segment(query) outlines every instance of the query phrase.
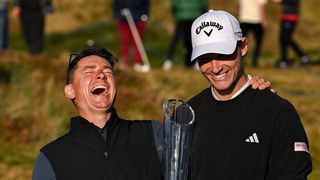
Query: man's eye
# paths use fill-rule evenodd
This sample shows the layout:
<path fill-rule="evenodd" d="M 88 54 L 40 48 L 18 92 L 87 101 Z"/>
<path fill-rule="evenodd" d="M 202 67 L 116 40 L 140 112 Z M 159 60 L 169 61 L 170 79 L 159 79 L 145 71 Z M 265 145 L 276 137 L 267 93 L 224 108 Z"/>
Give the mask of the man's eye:
<path fill-rule="evenodd" d="M 92 74 L 94 72 L 92 71 L 85 71 L 84 74 Z"/>
<path fill-rule="evenodd" d="M 109 70 L 104 71 L 105 74 L 113 74 L 113 72 Z"/>

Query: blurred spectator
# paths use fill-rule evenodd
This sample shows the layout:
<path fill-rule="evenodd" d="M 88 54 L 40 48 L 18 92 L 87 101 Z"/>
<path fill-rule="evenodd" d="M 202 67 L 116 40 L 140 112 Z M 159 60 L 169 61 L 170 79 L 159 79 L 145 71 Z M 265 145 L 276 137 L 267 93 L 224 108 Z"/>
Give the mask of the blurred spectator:
<path fill-rule="evenodd" d="M 191 27 L 193 22 L 196 18 L 202 14 L 207 11 L 208 5 L 208 0 L 171 0 L 171 10 L 176 24 L 174 33 L 168 49 L 166 59 L 163 65 L 163 70 L 170 70 L 172 66 L 173 62 L 172 58 L 174 54 L 177 44 L 180 38 L 182 38 L 184 42 L 184 49 L 185 47 L 184 56 L 184 63 L 186 67 L 190 68 L 194 67 L 195 62 L 191 62 L 192 45 L 191 42 Z"/>
<path fill-rule="evenodd" d="M 239 15 L 239 19 L 241 28 L 244 36 L 248 37 L 249 33 L 252 32 L 254 36 L 255 40 L 255 44 L 254 51 L 251 58 L 252 58 L 252 67 L 258 67 L 258 58 L 259 60 L 261 50 L 264 33 L 264 29 L 267 23 L 265 13 L 265 6 L 267 2 L 267 0 L 239 0 L 239 8 L 240 6 Z"/>
<path fill-rule="evenodd" d="M 142 72 L 145 72 L 149 70 L 149 66 L 145 64 L 144 66 L 142 63 L 142 57 L 140 53 L 137 45 L 135 41 L 131 30 L 126 17 L 123 10 L 126 9 L 130 10 L 133 19 L 139 35 L 142 40 L 143 37 L 149 12 L 149 8 L 150 4 L 149 0 L 113 0 L 113 15 L 119 32 L 120 38 L 120 67 L 124 68 L 128 66 L 130 57 L 130 52 L 131 46 L 133 46 L 134 70 Z"/>
<path fill-rule="evenodd" d="M 8 22 L 7 5 L 7 0 L 0 0 L 0 52 L 4 50 L 8 47 Z"/>
<path fill-rule="evenodd" d="M 300 0 L 273 0 L 273 1 L 281 4 L 282 6 L 281 22 L 280 27 L 279 41 L 280 45 L 280 50 L 281 56 L 278 62 L 276 62 L 275 66 L 279 68 L 287 68 L 291 66 L 293 62 L 289 62 L 288 55 L 288 48 L 292 48 L 295 53 L 299 56 L 301 65 L 307 65 L 310 61 L 309 57 L 306 55 L 293 38 L 293 34 L 295 30 L 297 24 L 299 20 L 300 12 Z"/>
<path fill-rule="evenodd" d="M 28 47 L 29 51 L 32 55 L 38 55 L 42 53 L 44 48 L 44 35 L 45 15 L 52 12 L 53 12 L 53 7 L 51 1 L 52 0 L 14 0 L 14 4 L 13 13 L 16 16 L 20 15 L 20 19 L 22 31 L 23 35 Z"/>

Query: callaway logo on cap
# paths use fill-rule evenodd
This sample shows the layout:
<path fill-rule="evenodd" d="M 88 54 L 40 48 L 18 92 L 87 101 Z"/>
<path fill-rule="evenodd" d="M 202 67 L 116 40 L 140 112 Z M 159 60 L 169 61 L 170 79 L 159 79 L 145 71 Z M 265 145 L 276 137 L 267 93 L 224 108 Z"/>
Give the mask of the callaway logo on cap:
<path fill-rule="evenodd" d="M 227 54 L 232 54 L 236 48 L 237 42 L 242 39 L 242 32 L 238 20 L 228 12 L 219 10 L 215 11 L 211 10 L 204 14 L 199 17 L 193 22 L 191 30 L 192 42 L 193 49 L 192 53 L 191 62 L 197 58 L 202 55 L 210 53 Z"/>

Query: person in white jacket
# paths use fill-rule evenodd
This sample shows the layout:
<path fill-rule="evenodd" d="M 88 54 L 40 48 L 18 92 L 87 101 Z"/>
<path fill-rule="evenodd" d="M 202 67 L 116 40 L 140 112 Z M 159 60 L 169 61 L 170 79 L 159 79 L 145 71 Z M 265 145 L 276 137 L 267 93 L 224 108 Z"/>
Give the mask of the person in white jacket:
<path fill-rule="evenodd" d="M 239 19 L 241 28 L 244 36 L 248 37 L 249 33 L 253 32 L 255 42 L 255 46 L 251 57 L 252 63 L 252 67 L 258 67 L 258 59 L 260 58 L 262 45 L 263 44 L 264 30 L 267 24 L 265 9 L 265 6 L 267 2 L 267 0 L 239 0 Z"/>

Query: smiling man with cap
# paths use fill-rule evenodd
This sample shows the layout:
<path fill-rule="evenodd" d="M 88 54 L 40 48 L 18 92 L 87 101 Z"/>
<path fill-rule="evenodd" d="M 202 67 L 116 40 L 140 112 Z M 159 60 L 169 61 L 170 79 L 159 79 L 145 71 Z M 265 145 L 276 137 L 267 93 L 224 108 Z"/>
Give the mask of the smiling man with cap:
<path fill-rule="evenodd" d="M 312 168 L 307 137 L 297 112 L 293 105 L 288 101 L 271 92 L 268 88 L 264 90 L 254 90 L 250 85 L 250 76 L 244 73 L 243 61 L 248 49 L 246 37 L 242 37 L 242 32 L 238 20 L 228 12 L 211 10 L 196 19 L 193 23 L 191 31 L 193 49 L 191 61 L 198 61 L 201 72 L 211 85 L 198 94 L 191 98 L 188 102 L 195 111 L 196 121 L 191 151 L 190 180 L 218 179 L 223 180 L 237 179 L 244 180 L 256 180 L 297 179 L 306 179 Z"/>

